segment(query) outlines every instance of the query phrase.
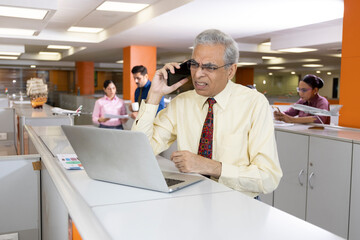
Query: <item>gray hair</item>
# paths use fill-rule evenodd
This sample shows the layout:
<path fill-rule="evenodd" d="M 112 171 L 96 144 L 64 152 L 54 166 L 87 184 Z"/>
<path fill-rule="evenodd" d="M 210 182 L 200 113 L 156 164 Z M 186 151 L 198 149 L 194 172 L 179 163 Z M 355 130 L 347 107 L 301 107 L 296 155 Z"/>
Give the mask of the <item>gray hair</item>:
<path fill-rule="evenodd" d="M 225 49 L 224 54 L 224 63 L 227 64 L 233 64 L 238 62 L 239 56 L 239 50 L 237 44 L 232 37 L 216 29 L 210 29 L 204 31 L 197 36 L 194 41 L 194 45 L 193 52 L 197 45 L 208 44 L 219 44 L 224 45 Z"/>

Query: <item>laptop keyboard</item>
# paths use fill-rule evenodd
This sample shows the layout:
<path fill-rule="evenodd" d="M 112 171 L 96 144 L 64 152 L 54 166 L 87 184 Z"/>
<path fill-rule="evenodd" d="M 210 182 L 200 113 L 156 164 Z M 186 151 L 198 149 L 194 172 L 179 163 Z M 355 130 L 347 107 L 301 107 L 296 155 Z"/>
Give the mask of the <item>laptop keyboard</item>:
<path fill-rule="evenodd" d="M 168 186 L 169 187 L 177 184 L 180 183 L 184 182 L 185 181 L 175 179 L 165 178 L 165 180 Z"/>

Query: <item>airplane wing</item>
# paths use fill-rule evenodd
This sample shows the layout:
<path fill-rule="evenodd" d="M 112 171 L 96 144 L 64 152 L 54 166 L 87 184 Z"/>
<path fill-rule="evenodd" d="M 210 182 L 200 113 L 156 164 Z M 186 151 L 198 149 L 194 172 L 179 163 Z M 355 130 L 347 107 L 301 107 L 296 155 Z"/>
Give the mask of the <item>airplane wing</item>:
<path fill-rule="evenodd" d="M 294 104 L 292 107 L 297 110 L 304 111 L 302 112 L 308 113 L 313 115 L 324 116 L 334 116 L 330 111 L 313 107 L 305 105 L 299 104 Z"/>

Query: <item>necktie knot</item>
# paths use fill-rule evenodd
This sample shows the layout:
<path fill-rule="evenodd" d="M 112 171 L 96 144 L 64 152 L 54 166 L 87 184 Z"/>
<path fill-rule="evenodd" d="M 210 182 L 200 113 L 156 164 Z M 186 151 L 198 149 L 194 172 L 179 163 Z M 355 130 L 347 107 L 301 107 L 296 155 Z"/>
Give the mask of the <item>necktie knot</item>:
<path fill-rule="evenodd" d="M 213 98 L 208 98 L 207 101 L 209 105 L 209 108 L 213 106 L 216 102 L 217 101 Z"/>

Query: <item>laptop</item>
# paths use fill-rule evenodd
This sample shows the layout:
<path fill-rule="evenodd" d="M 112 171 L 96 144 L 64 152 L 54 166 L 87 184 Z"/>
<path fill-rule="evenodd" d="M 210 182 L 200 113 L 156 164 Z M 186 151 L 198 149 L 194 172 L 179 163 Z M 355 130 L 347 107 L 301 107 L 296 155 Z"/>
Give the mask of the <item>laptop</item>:
<path fill-rule="evenodd" d="M 174 172 L 162 172 L 159 166 L 148 139 L 144 133 L 124 130 L 117 130 L 92 127 L 62 125 L 61 127 L 66 136 L 89 177 L 97 180 L 141 188 L 162 192 L 172 192 L 200 181 L 205 177 Z"/>

